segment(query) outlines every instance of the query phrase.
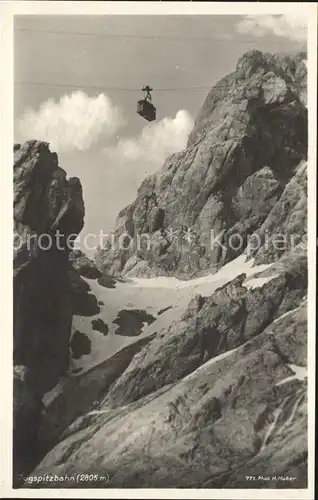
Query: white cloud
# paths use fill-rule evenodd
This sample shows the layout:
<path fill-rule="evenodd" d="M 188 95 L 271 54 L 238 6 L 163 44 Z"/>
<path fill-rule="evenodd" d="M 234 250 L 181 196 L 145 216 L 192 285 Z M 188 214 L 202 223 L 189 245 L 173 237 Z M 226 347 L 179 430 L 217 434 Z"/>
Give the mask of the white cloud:
<path fill-rule="evenodd" d="M 62 96 L 58 103 L 52 99 L 45 102 L 35 111 L 31 109 L 27 110 L 24 114 L 18 121 L 18 131 L 21 142 L 26 140 L 33 139 L 42 140 L 50 143 L 52 148 L 57 152 L 72 151 L 78 150 L 81 151 L 88 149 L 103 136 L 110 136 L 117 132 L 125 123 L 121 110 L 113 104 L 108 96 L 101 94 L 97 97 L 90 97 L 81 91 Z"/>
<path fill-rule="evenodd" d="M 152 122 L 144 127 L 139 136 L 131 138 L 124 138 L 119 140 L 115 146 L 111 147 L 107 147 L 103 149 L 103 154 L 112 160 L 122 165 L 132 163 L 143 163 L 152 169 L 157 168 L 162 165 L 166 158 L 171 154 L 184 149 L 186 145 L 188 136 L 193 126 L 193 120 L 189 113 L 184 110 L 179 110 L 174 118 L 165 118 L 158 122 Z"/>
<path fill-rule="evenodd" d="M 274 34 L 275 36 L 287 38 L 294 41 L 303 42 L 307 40 L 307 30 L 308 20 L 307 15 L 296 14 L 276 15 L 260 15 L 256 16 L 252 15 L 248 15 L 241 21 L 236 26 L 238 32 L 243 33 L 250 33 L 256 36 L 261 37 L 270 34 Z"/>

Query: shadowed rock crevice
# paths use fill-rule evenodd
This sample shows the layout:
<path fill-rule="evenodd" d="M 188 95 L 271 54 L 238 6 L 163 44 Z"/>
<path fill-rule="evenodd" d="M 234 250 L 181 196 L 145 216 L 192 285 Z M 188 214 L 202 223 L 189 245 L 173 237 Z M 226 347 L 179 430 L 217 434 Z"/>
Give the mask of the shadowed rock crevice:
<path fill-rule="evenodd" d="M 160 310 L 159 310 L 157 314 L 158 314 L 158 316 L 169 310 L 173 308 L 173 306 L 168 306 L 164 308 Z"/>

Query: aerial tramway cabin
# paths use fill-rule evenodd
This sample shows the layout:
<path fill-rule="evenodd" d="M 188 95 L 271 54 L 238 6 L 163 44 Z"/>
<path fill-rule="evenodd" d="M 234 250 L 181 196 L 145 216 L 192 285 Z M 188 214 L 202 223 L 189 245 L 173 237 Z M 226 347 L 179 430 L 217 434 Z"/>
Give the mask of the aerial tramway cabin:
<path fill-rule="evenodd" d="M 148 85 L 144 87 L 143 86 L 142 90 L 144 93 L 144 99 L 139 100 L 137 103 L 137 113 L 145 119 L 149 121 L 154 121 L 156 118 L 156 109 L 152 102 L 151 92 L 153 89 L 148 86 Z"/>

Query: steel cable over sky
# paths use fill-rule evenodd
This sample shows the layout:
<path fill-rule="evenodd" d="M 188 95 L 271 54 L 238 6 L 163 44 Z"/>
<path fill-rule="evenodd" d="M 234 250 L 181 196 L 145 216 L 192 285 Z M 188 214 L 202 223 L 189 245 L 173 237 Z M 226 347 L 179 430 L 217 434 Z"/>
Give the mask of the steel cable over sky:
<path fill-rule="evenodd" d="M 21 28 L 16 25 L 16 30 L 20 32 L 26 32 L 40 34 L 71 36 L 88 36 L 100 38 L 110 38 L 133 39 L 142 39 L 155 41 L 159 40 L 182 41 L 198 42 L 199 43 L 204 42 L 233 43 L 232 37 L 223 36 L 215 37 L 194 37 L 159 35 L 146 35 L 124 34 L 101 32 L 86 32 L 54 30 L 45 30 L 29 28 Z M 258 42 L 254 39 L 243 39 L 239 42 L 251 44 Z M 287 41 L 285 42 L 281 41 L 280 43 L 288 45 L 291 43 Z"/>
<path fill-rule="evenodd" d="M 52 87 L 71 88 L 83 89 L 83 88 L 95 90 L 101 90 L 122 91 L 141 92 L 141 88 L 133 88 L 102 86 L 95 86 L 87 84 L 80 85 L 76 84 L 65 84 L 38 82 L 27 82 L 17 81 L 13 83 L 16 85 Z M 206 91 L 211 89 L 211 85 L 207 87 L 182 87 L 160 88 L 153 88 L 154 93 L 158 92 L 173 91 Z"/>
<path fill-rule="evenodd" d="M 80 85 L 76 84 L 65 84 L 38 82 L 26 82 L 16 81 L 13 85 L 28 86 L 53 87 L 61 88 L 80 89 L 102 90 L 136 92 L 140 92 L 143 90 L 141 88 L 117 87 L 112 87 L 103 85 L 99 86 L 95 86 L 87 84 Z M 229 90 L 234 87 L 232 85 L 226 86 L 216 83 L 206 87 L 181 87 L 161 88 L 157 88 L 153 87 L 152 92 L 156 93 L 157 92 L 184 91 L 210 91 L 214 87 L 221 88 Z M 297 82 L 292 82 L 295 88 L 299 89 L 302 86 Z"/>
<path fill-rule="evenodd" d="M 144 39 L 156 41 L 157 40 L 186 41 L 195 42 L 202 42 L 233 43 L 232 39 L 212 37 L 185 37 L 154 35 L 132 35 L 104 33 L 84 32 L 70 31 L 72 32 L 65 31 L 45 30 L 29 28 L 21 28 L 16 25 L 16 30 L 20 32 L 28 32 L 38 34 L 49 34 L 68 36 L 78 35 L 81 36 L 88 36 L 100 38 Z M 81 84 L 83 85 L 69 83 L 69 84 L 43 82 L 25 81 L 15 81 L 14 85 L 25 86 L 52 87 L 60 88 L 102 90 L 136 92 L 140 92 L 142 88 L 122 87 L 117 87 L 105 85 L 99 85 Z M 153 88 L 154 93 L 160 92 L 175 91 L 185 92 L 192 91 L 209 91 L 215 84 L 210 84 L 210 85 L 203 87 L 198 86 L 190 87 Z M 240 42 L 252 44 L 257 42 L 255 40 L 243 39 Z M 282 45 L 289 45 L 288 41 L 284 42 L 280 41 Z M 219 89 L 223 86 L 216 84 Z"/>

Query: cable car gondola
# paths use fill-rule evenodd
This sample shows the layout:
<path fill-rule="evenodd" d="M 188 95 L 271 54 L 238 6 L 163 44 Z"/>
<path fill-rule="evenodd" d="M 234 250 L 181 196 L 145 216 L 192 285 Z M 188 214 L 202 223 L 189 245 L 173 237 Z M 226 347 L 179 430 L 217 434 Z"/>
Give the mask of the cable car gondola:
<path fill-rule="evenodd" d="M 154 105 L 152 103 L 152 97 L 150 92 L 154 89 L 150 88 L 148 85 L 144 87 L 143 86 L 142 90 L 144 93 L 144 99 L 139 100 L 137 103 L 137 113 L 145 119 L 149 121 L 154 121 L 156 118 L 156 109 Z"/>

